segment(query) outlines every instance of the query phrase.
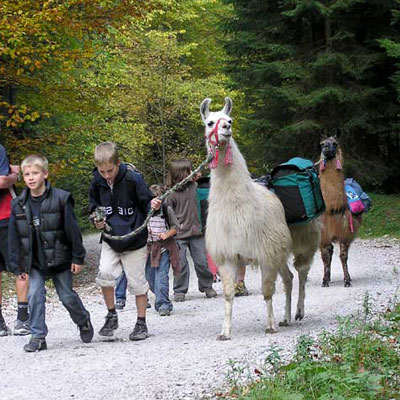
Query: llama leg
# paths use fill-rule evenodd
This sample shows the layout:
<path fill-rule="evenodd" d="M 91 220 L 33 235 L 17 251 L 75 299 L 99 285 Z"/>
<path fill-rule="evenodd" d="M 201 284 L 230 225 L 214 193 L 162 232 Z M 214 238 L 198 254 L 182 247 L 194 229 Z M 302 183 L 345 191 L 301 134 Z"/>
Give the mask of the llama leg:
<path fill-rule="evenodd" d="M 229 340 L 231 335 L 232 314 L 232 310 L 234 297 L 234 287 L 236 279 L 237 274 L 238 266 L 234 264 L 225 264 L 218 267 L 218 271 L 221 278 L 223 284 L 223 288 L 225 303 L 225 315 L 221 333 L 217 338 L 217 340 Z"/>
<path fill-rule="evenodd" d="M 348 261 L 348 253 L 350 245 L 350 243 L 344 242 L 340 242 L 340 257 L 342 265 L 344 276 L 344 287 L 350 287 L 351 285 L 351 279 L 348 270 L 347 259 Z"/>
<path fill-rule="evenodd" d="M 267 324 L 266 333 L 276 333 L 275 324 L 275 320 L 273 311 L 272 298 L 275 291 L 275 283 L 277 275 L 278 270 L 276 269 L 272 270 L 267 267 L 261 267 L 262 277 L 262 291 L 267 308 Z"/>
<path fill-rule="evenodd" d="M 298 273 L 299 285 L 299 290 L 297 308 L 295 318 L 295 320 L 301 320 L 304 318 L 305 312 L 304 299 L 305 301 L 305 287 L 307 279 L 308 273 L 310 269 L 314 253 L 310 256 L 301 254 L 295 255 L 294 266 Z"/>
<path fill-rule="evenodd" d="M 322 285 L 324 287 L 329 287 L 329 283 L 331 280 L 331 263 L 332 259 L 333 251 L 334 248 L 332 243 L 326 243 L 320 245 L 321 256 L 324 264 L 324 275 Z"/>
<path fill-rule="evenodd" d="M 289 326 L 291 322 L 291 299 L 292 289 L 293 275 L 291 271 L 289 269 L 286 263 L 285 263 L 284 267 L 280 269 L 280 271 L 279 272 L 282 278 L 284 286 L 285 296 L 286 294 L 285 312 L 285 316 L 283 321 L 279 322 L 279 326 Z"/>

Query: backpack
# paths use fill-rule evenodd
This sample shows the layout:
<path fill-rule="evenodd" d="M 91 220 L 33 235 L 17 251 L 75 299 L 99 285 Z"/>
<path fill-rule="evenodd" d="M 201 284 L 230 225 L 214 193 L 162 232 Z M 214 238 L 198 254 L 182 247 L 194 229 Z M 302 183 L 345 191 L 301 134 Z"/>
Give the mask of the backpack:
<path fill-rule="evenodd" d="M 286 220 L 288 224 L 296 224 L 307 223 L 321 214 L 325 209 L 325 204 L 322 195 L 318 175 L 314 168 L 312 161 L 297 157 L 291 159 L 287 162 L 281 164 L 274 168 L 270 175 L 270 179 L 266 179 L 267 187 L 278 196 L 284 207 Z"/>
<path fill-rule="evenodd" d="M 139 170 L 134 164 L 128 162 L 124 162 L 124 163 L 127 167 L 128 170 L 131 171 L 135 172 L 139 174 L 143 177 L 143 175 Z"/>
<path fill-rule="evenodd" d="M 210 187 L 210 176 L 204 176 L 197 180 L 198 187 L 197 188 L 197 205 L 198 213 L 201 224 L 201 229 L 204 234 L 205 231 L 208 211 L 208 199 Z"/>
<path fill-rule="evenodd" d="M 352 178 L 347 178 L 344 183 L 345 185 L 345 191 L 347 197 L 348 207 L 352 214 L 359 214 L 363 212 L 368 212 L 372 206 L 372 202 L 370 198 L 363 190 L 356 180 Z"/>

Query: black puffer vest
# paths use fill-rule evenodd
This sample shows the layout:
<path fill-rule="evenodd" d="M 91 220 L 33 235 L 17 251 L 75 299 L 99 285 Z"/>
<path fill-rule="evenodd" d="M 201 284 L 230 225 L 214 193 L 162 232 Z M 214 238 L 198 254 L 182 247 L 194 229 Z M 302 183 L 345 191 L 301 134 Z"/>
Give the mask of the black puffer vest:
<path fill-rule="evenodd" d="M 70 193 L 60 189 L 52 188 L 47 181 L 46 186 L 45 196 L 41 202 L 40 207 L 40 234 L 46 261 L 46 273 L 53 273 L 72 261 L 72 254 L 66 239 L 64 227 L 63 214 L 64 206 L 70 197 Z M 28 199 L 30 190 L 26 189 L 12 202 L 16 212 L 16 223 L 22 245 L 21 248 L 20 263 L 22 268 L 25 272 L 29 273 L 32 266 L 33 251 L 32 247 L 34 231 L 30 206 Z"/>

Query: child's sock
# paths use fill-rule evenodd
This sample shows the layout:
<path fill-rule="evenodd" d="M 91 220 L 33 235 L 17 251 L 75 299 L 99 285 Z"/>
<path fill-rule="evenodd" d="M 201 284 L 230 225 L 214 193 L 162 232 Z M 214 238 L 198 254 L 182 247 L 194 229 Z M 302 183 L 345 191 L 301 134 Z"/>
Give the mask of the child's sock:
<path fill-rule="evenodd" d="M 137 321 L 142 321 L 140 322 L 146 323 L 146 317 L 137 317 Z"/>
<path fill-rule="evenodd" d="M 28 311 L 28 302 L 18 302 L 17 319 L 23 322 L 24 322 L 29 318 Z"/>
<path fill-rule="evenodd" d="M 108 312 L 112 314 L 117 314 L 115 307 L 111 309 L 108 309 Z"/>

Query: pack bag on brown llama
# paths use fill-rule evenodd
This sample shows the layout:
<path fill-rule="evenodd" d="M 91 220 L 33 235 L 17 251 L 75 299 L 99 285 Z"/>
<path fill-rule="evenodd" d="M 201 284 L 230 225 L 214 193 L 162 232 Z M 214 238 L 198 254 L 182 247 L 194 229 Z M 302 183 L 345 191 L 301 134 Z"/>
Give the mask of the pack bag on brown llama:
<path fill-rule="evenodd" d="M 285 212 L 285 217 L 288 224 L 300 224 L 308 222 L 322 214 L 325 209 L 325 204 L 323 199 L 317 172 L 315 171 L 313 162 L 299 157 L 295 157 L 286 162 L 281 164 L 274 168 L 270 175 L 270 179 L 267 186 L 271 190 L 278 196 L 283 205 Z"/>

